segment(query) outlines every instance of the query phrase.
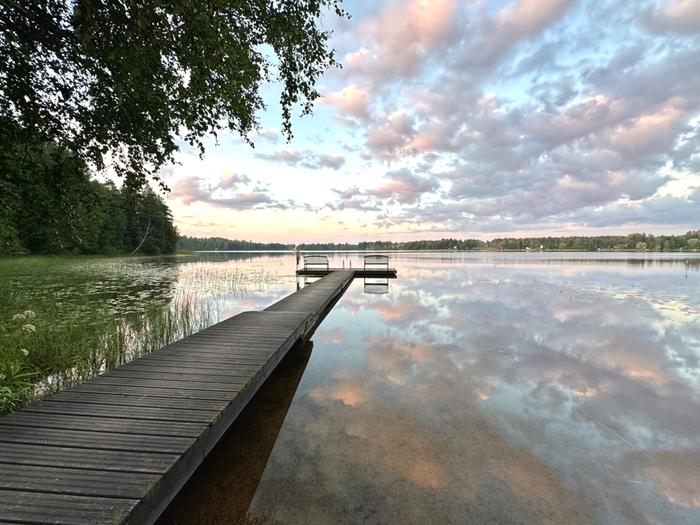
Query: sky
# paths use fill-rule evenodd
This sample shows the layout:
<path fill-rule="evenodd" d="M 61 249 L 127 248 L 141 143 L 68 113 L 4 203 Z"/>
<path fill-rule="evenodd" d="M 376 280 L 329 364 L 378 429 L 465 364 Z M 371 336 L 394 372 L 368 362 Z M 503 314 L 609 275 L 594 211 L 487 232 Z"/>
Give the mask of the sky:
<path fill-rule="evenodd" d="M 312 115 L 294 119 L 294 139 L 288 143 L 282 138 L 277 86 L 266 85 L 264 95 L 269 108 L 259 115 L 261 128 L 253 137 L 255 149 L 233 134 L 220 134 L 217 141 L 209 140 L 204 158 L 185 148 L 177 155 L 177 164 L 165 170 L 163 178 L 172 191 L 165 196 L 181 234 L 291 243 L 427 239 L 449 237 L 486 239 L 502 236 L 623 234 L 640 231 L 657 234 L 681 233 L 700 227 L 700 0 L 392 0 L 382 1 L 349 0 L 343 5 L 352 18 L 323 17 L 323 27 L 334 30 L 331 44 L 344 68 L 329 71 L 317 85 L 322 94 Z"/>

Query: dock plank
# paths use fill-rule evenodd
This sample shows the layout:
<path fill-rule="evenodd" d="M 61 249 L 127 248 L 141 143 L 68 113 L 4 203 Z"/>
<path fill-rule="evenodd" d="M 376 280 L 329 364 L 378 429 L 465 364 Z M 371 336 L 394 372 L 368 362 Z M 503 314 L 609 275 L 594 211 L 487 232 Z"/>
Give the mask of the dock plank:
<path fill-rule="evenodd" d="M 183 372 L 171 373 L 162 373 L 150 371 L 143 371 L 120 367 L 109 371 L 105 375 L 105 377 L 150 380 L 166 380 L 172 382 L 213 384 L 236 385 L 246 384 L 252 374 L 248 373 L 244 371 L 236 375 L 224 376 L 219 375 L 215 376 L 207 374 L 192 374 Z"/>
<path fill-rule="evenodd" d="M 165 357 L 159 356 L 159 359 L 144 360 L 140 361 L 139 366 L 144 367 L 174 367 L 189 370 L 193 369 L 212 370 L 217 370 L 224 372 L 239 370 L 256 370 L 265 360 L 259 360 L 256 362 L 226 362 L 222 359 L 206 360 L 202 358 L 192 358 L 188 359 L 175 356 L 169 356 Z"/>
<path fill-rule="evenodd" d="M 177 408 L 191 410 L 201 410 L 207 412 L 218 412 L 224 408 L 232 398 L 216 400 L 166 397 L 153 395 L 158 392 L 152 389 L 152 393 L 126 393 L 113 390 L 109 391 L 97 392 L 70 390 L 54 395 L 44 401 L 49 402 L 64 401 L 76 403 L 88 403 L 102 405 L 129 406 L 140 406 L 156 408 Z"/>
<path fill-rule="evenodd" d="M 37 445 L 121 451 L 135 451 L 179 454 L 183 453 L 188 449 L 192 442 L 190 438 L 178 437 L 153 436 L 137 434 L 109 433 L 80 430 L 53 429 L 44 427 L 38 431 L 34 428 L 11 426 L 7 427 L 0 425 L 2 429 L 0 433 L 0 443 L 23 443 Z"/>
<path fill-rule="evenodd" d="M 34 413 L 26 411 L 21 411 L 1 418 L 3 425 L 21 426 L 35 428 L 38 432 L 44 428 L 49 428 L 73 430 L 89 430 L 97 432 L 120 433 L 130 433 L 144 435 L 198 437 L 207 427 L 208 423 L 190 423 L 180 422 L 176 425 L 164 425 L 159 421 L 123 418 L 105 417 L 68 416 L 64 414 L 40 413 Z"/>
<path fill-rule="evenodd" d="M 221 384 L 217 383 L 188 381 L 161 379 L 151 379 L 140 377 L 114 376 L 109 376 L 103 375 L 91 380 L 91 384 L 108 384 L 115 385 L 162 389 L 188 390 L 207 391 L 218 391 L 229 392 L 236 388 L 236 384 Z M 240 387 L 244 386 L 243 383 L 238 383 Z"/>
<path fill-rule="evenodd" d="M 168 360 L 166 361 L 151 361 L 147 363 L 142 362 L 128 369 L 133 371 L 160 373 L 168 373 L 174 370 L 182 371 L 185 373 L 216 376 L 237 377 L 246 373 L 254 373 L 265 361 L 257 364 L 245 363 L 235 363 L 231 364 L 221 363 L 218 367 L 212 362 L 203 362 L 199 360 L 182 361 L 176 360 Z"/>
<path fill-rule="evenodd" d="M 0 490 L 0 520 L 17 523 L 71 525 L 78 523 L 105 524 L 120 523 L 139 502 L 135 499 L 105 498 L 46 493 Z"/>
<path fill-rule="evenodd" d="M 111 471 L 48 467 L 44 466 L 28 465 L 0 464 L 3 476 L 0 476 L 0 489 L 19 491 L 38 492 L 131 499 L 140 499 L 144 492 L 148 491 L 160 478 L 159 474 L 129 473 Z"/>
<path fill-rule="evenodd" d="M 66 393 L 77 393 L 84 392 L 100 394 L 109 394 L 127 396 L 137 396 L 141 397 L 190 400 L 231 401 L 237 393 L 237 389 L 233 389 L 222 391 L 204 390 L 206 391 L 163 388 L 156 388 L 145 386 L 141 387 L 137 386 L 122 386 L 113 384 L 95 383 L 83 383 L 63 392 Z"/>
<path fill-rule="evenodd" d="M 92 450 L 88 453 L 82 448 L 52 446 L 28 444 L 5 443 L 0 449 L 0 464 L 4 463 L 22 465 L 31 465 L 88 469 L 95 470 L 109 470 L 125 472 L 135 472 L 165 474 L 168 470 L 181 456 L 174 454 L 156 453 L 132 451 Z"/>
<path fill-rule="evenodd" d="M 110 417 L 177 422 L 193 422 L 210 423 L 219 415 L 218 411 L 203 412 L 177 408 L 170 408 L 166 409 L 140 406 L 130 406 L 124 407 L 108 405 L 87 404 L 76 402 L 43 400 L 24 409 L 27 412 L 81 416 L 99 416 L 109 414 Z"/>

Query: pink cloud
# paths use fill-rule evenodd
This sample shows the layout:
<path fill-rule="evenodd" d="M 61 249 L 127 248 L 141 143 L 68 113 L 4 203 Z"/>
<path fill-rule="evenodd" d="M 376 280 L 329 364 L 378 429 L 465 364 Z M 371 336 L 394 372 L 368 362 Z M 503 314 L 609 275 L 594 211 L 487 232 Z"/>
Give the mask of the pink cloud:
<path fill-rule="evenodd" d="M 286 164 L 293 165 L 297 164 L 301 159 L 301 153 L 294 149 L 282 149 L 274 152 L 270 154 L 257 154 L 256 156 L 263 159 L 286 163 Z"/>
<path fill-rule="evenodd" d="M 535 37 L 561 18 L 571 6 L 575 4 L 577 0 L 519 0 L 508 4 L 495 14 L 482 20 L 480 24 L 480 35 L 468 43 L 465 50 L 464 65 L 477 65 L 490 69 L 496 66 L 498 62 L 508 51 L 524 40 Z"/>
<path fill-rule="evenodd" d="M 204 200 L 209 197 L 209 193 L 201 189 L 201 185 L 204 181 L 200 177 L 194 176 L 188 176 L 177 181 L 173 186 L 171 190 L 171 196 L 180 199 L 184 204 L 189 205 L 200 200 Z"/>
<path fill-rule="evenodd" d="M 402 110 L 398 110 L 391 113 L 382 121 L 370 129 L 367 134 L 367 145 L 371 153 L 379 157 L 390 158 L 398 155 L 400 151 L 413 136 L 415 134 L 413 117 L 407 112 Z"/>
<path fill-rule="evenodd" d="M 520 0 L 507 5 L 495 15 L 494 19 L 501 37 L 508 34 L 510 39 L 520 39 L 534 36 L 560 17 L 574 4 L 577 0 Z"/>
<path fill-rule="evenodd" d="M 395 198 L 398 202 L 406 204 L 417 202 L 423 194 L 436 190 L 438 186 L 437 180 L 416 176 L 406 169 L 388 173 L 383 184 L 372 191 L 372 194 L 381 198 Z"/>
<path fill-rule="evenodd" d="M 180 200 L 183 204 L 188 205 L 198 202 L 220 207 L 238 210 L 252 209 L 259 206 L 281 208 L 287 208 L 287 203 L 274 201 L 265 191 L 238 191 L 232 194 L 231 190 L 239 189 L 239 184 L 246 184 L 250 182 L 247 176 L 240 175 L 223 175 L 216 186 L 208 185 L 203 178 L 195 176 L 184 177 L 174 184 L 170 196 Z"/>
<path fill-rule="evenodd" d="M 378 16 L 365 21 L 361 26 L 359 38 L 368 43 L 369 47 L 363 47 L 346 55 L 343 61 L 349 73 L 369 74 L 385 79 L 392 77 L 410 76 L 416 74 L 421 68 L 424 57 L 447 43 L 456 33 L 456 3 L 452 0 L 410 0 L 406 3 L 392 2 L 380 12 Z"/>
<path fill-rule="evenodd" d="M 355 84 L 352 84 L 347 86 L 340 91 L 327 94 L 324 98 L 324 102 L 337 108 L 341 114 L 353 117 L 362 120 L 369 119 L 370 115 L 370 106 L 372 98 L 369 92 L 366 88 Z"/>
<path fill-rule="evenodd" d="M 309 395 L 317 404 L 326 406 L 335 401 L 339 401 L 344 405 L 351 407 L 356 407 L 365 402 L 367 397 L 365 386 L 359 381 L 347 379 L 342 379 L 332 385 L 322 387 L 318 387 L 312 390 Z"/>
<path fill-rule="evenodd" d="M 661 32 L 683 33 L 687 34 L 700 33 L 700 0 L 672 0 L 664 4 L 651 9 L 646 13 L 647 25 L 654 30 Z"/>
<path fill-rule="evenodd" d="M 615 127 L 610 134 L 610 147 L 625 154 L 638 156 L 654 154 L 665 150 L 672 146 L 679 132 L 674 126 L 686 116 L 678 108 L 670 106 L 653 113 L 640 116 L 626 124 Z"/>
<path fill-rule="evenodd" d="M 698 57 L 695 39 L 676 34 L 650 36 L 633 25 L 616 28 L 622 20 L 633 21 L 645 9 L 665 24 L 664 33 L 691 32 L 700 0 L 655 0 L 642 6 L 614 2 L 591 6 L 572 0 L 504 0 L 500 2 L 389 0 L 388 5 L 377 5 L 371 18 L 359 21 L 352 32 L 340 82 L 326 102 L 352 122 L 356 136 L 365 137 L 362 159 L 388 161 L 392 167 L 408 167 L 412 178 L 387 174 L 382 180 L 352 188 L 328 207 L 380 212 L 372 223 L 382 227 L 407 226 L 432 231 L 460 231 L 477 228 L 481 231 L 505 231 L 528 220 L 535 225 L 606 220 L 600 210 L 611 210 L 611 222 L 657 210 L 680 224 L 680 217 L 686 217 L 692 203 L 683 201 L 677 213 L 658 194 L 675 168 L 697 172 L 698 107 Z M 402 213 L 384 208 L 404 204 Z"/>
<path fill-rule="evenodd" d="M 278 162 L 286 164 L 290 166 L 300 166 L 312 169 L 317 169 L 328 168 L 338 170 L 345 164 L 345 157 L 340 155 L 324 154 L 319 154 L 309 150 L 300 151 L 293 149 L 283 149 L 268 153 L 257 153 L 255 156 L 260 159 L 274 162 Z"/>
<path fill-rule="evenodd" d="M 250 178 L 244 175 L 233 173 L 226 173 L 219 178 L 218 187 L 222 189 L 233 189 L 237 188 L 240 184 L 247 184 L 251 182 Z"/>

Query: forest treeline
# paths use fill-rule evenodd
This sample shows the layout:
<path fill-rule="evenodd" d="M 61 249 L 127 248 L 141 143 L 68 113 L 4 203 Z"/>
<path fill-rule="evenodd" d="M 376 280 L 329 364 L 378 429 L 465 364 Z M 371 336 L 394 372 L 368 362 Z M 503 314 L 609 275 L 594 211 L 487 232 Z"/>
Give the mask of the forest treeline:
<path fill-rule="evenodd" d="M 447 239 L 398 242 L 382 241 L 351 243 L 307 243 L 299 245 L 300 250 L 447 250 L 451 249 L 462 250 L 531 250 L 604 251 L 623 250 L 646 251 L 694 251 L 700 249 L 700 230 L 687 232 L 683 235 L 654 235 L 639 233 L 622 236 L 577 236 L 555 237 L 499 238 L 486 241 L 474 239 Z M 219 237 L 201 238 L 180 236 L 177 243 L 178 249 L 198 251 L 219 250 L 292 250 L 295 245 L 278 243 L 258 243 L 250 241 L 232 240 Z"/>
<path fill-rule="evenodd" d="M 31 137 L 4 119 L 0 119 L 0 238 L 0 255 L 23 254 L 113 254 L 123 253 L 160 254 L 174 252 L 177 239 L 177 234 L 169 209 L 160 196 L 146 186 L 135 190 L 125 183 L 121 189 L 111 182 L 103 183 L 91 179 L 90 171 L 85 163 L 69 150 L 60 148 L 53 142 Z"/>

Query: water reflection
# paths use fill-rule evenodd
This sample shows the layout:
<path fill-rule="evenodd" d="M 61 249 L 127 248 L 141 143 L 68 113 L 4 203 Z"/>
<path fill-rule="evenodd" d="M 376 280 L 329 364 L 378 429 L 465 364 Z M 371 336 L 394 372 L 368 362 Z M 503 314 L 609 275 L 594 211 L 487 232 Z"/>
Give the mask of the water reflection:
<path fill-rule="evenodd" d="M 200 467 L 160 519 L 157 525 L 176 525 L 186 523 L 232 524 L 245 522 L 246 513 L 284 420 L 312 351 L 312 343 L 292 349 L 258 393 L 251 401 L 208 457 L 206 462 Z"/>
<path fill-rule="evenodd" d="M 363 278 L 364 288 L 364 293 L 369 294 L 375 294 L 380 295 L 389 293 L 389 278 Z"/>
<path fill-rule="evenodd" d="M 700 522 L 700 325 L 700 273 L 681 259 L 657 260 L 642 254 L 651 263 L 628 263 L 630 256 L 595 255 L 569 262 L 563 254 L 445 254 L 391 255 L 400 275 L 385 295 L 366 294 L 363 280 L 356 281 L 314 334 L 315 348 L 244 518 L 251 523 L 696 523 Z M 210 499 L 191 500 L 192 507 L 208 506 Z"/>
<path fill-rule="evenodd" d="M 296 289 L 297 291 L 321 279 L 321 277 L 304 275 L 302 276 L 297 276 L 296 281 Z"/>

